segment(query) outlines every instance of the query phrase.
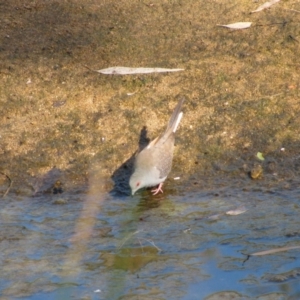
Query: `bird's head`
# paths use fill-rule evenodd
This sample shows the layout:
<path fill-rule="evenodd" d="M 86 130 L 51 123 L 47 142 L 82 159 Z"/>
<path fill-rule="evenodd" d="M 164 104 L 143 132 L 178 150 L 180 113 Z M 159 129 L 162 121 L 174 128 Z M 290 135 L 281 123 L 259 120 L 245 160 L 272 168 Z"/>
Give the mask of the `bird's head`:
<path fill-rule="evenodd" d="M 129 184 L 130 186 L 132 195 L 134 195 L 136 191 L 137 192 L 140 189 L 144 187 L 143 180 L 143 179 L 139 174 L 135 172 L 135 174 L 134 172 L 130 178 Z"/>

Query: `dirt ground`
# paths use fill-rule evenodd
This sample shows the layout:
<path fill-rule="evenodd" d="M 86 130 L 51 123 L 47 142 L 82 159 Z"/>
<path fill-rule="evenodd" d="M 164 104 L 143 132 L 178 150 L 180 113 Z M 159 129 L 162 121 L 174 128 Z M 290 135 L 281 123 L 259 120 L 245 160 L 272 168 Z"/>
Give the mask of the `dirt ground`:
<path fill-rule="evenodd" d="M 252 1 L 136 0 L 87 0 L 38 1 L 0 0 L 0 111 L 0 183 L 2 196 L 13 181 L 8 194 L 31 195 L 41 192 L 55 192 L 55 181 L 60 180 L 65 191 L 85 188 L 91 173 L 96 168 L 99 181 L 105 191 L 111 191 L 118 182 L 113 175 L 118 175 L 138 147 L 140 137 L 152 139 L 163 130 L 174 107 L 180 97 L 185 97 L 184 114 L 177 136 L 173 170 L 170 178 L 180 175 L 181 181 L 175 185 L 191 189 L 223 183 L 224 178 L 234 181 L 252 182 L 248 174 L 255 164 L 261 164 L 263 172 L 258 184 L 288 186 L 298 180 L 300 168 L 300 103 L 299 99 L 300 79 L 300 1 L 282 1 L 259 13 L 249 13 L 265 1 Z M 183 68 L 183 72 L 160 74 L 136 75 L 101 75 L 85 67 L 97 70 L 113 66 Z M 252 21 L 251 28 L 233 31 L 216 25 Z M 266 160 L 260 161 L 256 156 L 261 151 Z"/>

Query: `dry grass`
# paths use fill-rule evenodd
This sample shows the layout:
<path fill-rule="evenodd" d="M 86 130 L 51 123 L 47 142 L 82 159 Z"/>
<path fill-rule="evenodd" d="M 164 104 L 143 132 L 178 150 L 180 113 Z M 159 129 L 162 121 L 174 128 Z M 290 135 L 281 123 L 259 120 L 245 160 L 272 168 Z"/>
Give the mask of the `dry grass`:
<path fill-rule="evenodd" d="M 298 172 L 297 160 L 290 160 L 298 156 L 300 141 L 299 97 L 300 77 L 299 51 L 300 47 L 300 14 L 286 9 L 300 10 L 298 1 L 280 2 L 269 10 L 254 14 L 248 14 L 257 4 L 247 1 L 143 1 L 26 1 L 0 1 L 0 26 L 2 34 L 0 38 L 0 69 L 1 79 L 0 96 L 1 118 L 0 170 L 11 177 L 15 184 L 11 189 L 18 190 L 24 185 L 30 186 L 36 177 L 42 176 L 55 167 L 63 171 L 69 186 L 85 183 L 90 165 L 101 164 L 103 176 L 109 177 L 136 150 L 140 131 L 145 124 L 152 138 L 163 129 L 179 95 L 187 98 L 184 109 L 185 113 L 178 135 L 174 172 L 189 175 L 207 176 L 216 164 L 227 165 L 253 161 L 255 153 L 259 151 L 285 165 L 284 158 L 289 158 L 288 168 L 295 166 L 294 172 Z M 97 69 L 118 65 L 129 66 L 184 67 L 184 73 L 126 76 L 104 76 L 89 71 L 84 65 Z M 239 21 L 254 21 L 252 28 L 241 31 L 231 31 L 215 25 L 232 23 Z M 284 155 L 280 152 L 281 146 L 286 148 Z"/>

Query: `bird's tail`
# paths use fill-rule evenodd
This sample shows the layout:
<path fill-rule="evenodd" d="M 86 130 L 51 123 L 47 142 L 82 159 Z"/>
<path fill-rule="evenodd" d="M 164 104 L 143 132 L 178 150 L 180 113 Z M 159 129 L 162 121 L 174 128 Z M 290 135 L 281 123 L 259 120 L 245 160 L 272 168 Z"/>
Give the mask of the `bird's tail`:
<path fill-rule="evenodd" d="M 174 134 L 176 131 L 181 119 L 183 115 L 183 114 L 181 111 L 182 105 L 185 100 L 184 98 L 180 99 L 172 114 L 166 129 L 165 132 L 164 132 L 150 143 L 147 147 L 148 148 L 152 147 L 156 145 L 157 146 L 163 144 L 170 138 L 171 134 L 175 135 Z"/>
<path fill-rule="evenodd" d="M 173 113 L 169 121 L 168 125 L 164 134 L 171 133 L 171 132 L 175 133 L 183 115 L 183 114 L 181 111 L 183 103 L 186 100 L 183 98 L 181 99 L 180 99 L 176 107 L 175 108 Z"/>

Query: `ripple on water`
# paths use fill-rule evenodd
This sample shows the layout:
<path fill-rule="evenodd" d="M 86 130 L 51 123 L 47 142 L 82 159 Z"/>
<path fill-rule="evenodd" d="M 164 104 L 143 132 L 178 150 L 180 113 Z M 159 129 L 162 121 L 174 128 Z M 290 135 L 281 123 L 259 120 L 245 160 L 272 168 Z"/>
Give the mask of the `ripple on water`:
<path fill-rule="evenodd" d="M 294 295 L 300 292 L 299 283 L 299 251 L 296 249 L 271 255 L 250 257 L 247 261 L 247 255 L 259 251 L 299 244 L 299 195 L 293 190 L 270 193 L 223 188 L 212 192 L 188 193 L 178 196 L 166 193 L 158 200 L 145 192 L 139 196 L 116 198 L 110 195 L 92 198 L 85 194 L 73 196 L 65 194 L 66 202 L 57 205 L 53 195 L 44 196 L 17 201 L 7 199 L 1 202 L 0 254 L 2 275 L 0 281 L 1 293 L 9 298 L 20 297 L 24 299 L 53 298 L 58 296 L 95 299 L 136 299 L 140 297 L 162 299 L 226 299 L 226 297 L 267 299 L 275 295 Z M 225 213 L 244 206 L 246 210 L 234 216 Z"/>

